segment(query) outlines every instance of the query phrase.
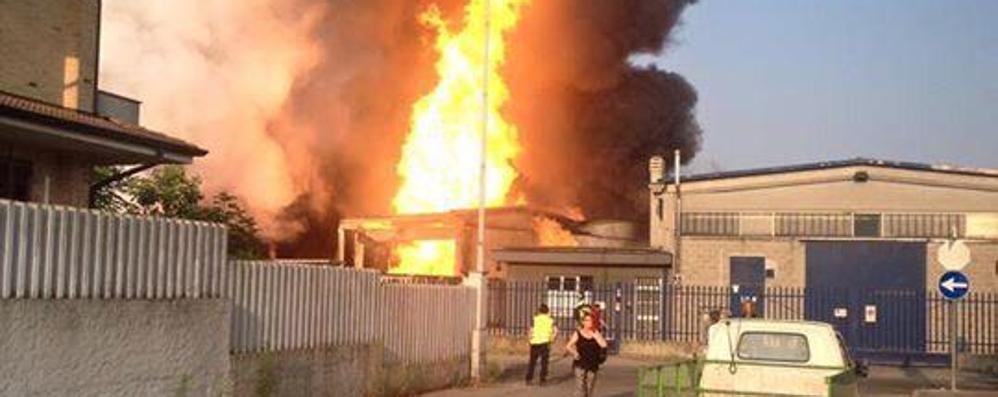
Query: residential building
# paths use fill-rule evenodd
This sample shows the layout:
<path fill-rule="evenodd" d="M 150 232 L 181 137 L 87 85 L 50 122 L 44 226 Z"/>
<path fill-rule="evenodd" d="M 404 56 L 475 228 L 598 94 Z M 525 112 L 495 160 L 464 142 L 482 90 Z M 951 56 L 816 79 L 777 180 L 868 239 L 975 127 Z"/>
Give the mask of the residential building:
<path fill-rule="evenodd" d="M 97 0 L 36 0 L 32 1 L 0 0 L 0 140 L 0 198 L 84 207 L 90 203 L 93 190 L 103 181 L 94 181 L 93 167 L 103 165 L 136 165 L 135 171 L 161 164 L 185 164 L 208 152 L 192 144 L 139 126 L 139 101 L 100 91 L 98 87 L 100 16 L 101 1 Z"/>

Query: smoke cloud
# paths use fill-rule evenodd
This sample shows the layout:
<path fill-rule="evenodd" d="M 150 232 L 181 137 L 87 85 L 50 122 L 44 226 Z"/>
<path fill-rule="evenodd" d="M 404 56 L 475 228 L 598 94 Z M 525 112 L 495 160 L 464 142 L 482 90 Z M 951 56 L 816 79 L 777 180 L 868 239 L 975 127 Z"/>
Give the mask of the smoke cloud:
<path fill-rule="evenodd" d="M 279 6 L 268 0 L 212 1 L 151 1 L 109 0 L 102 3 L 100 84 L 104 88 L 142 100 L 142 124 L 190 141 L 208 149 L 211 153 L 196 164 L 210 190 L 228 190 L 246 200 L 271 238 L 295 234 L 298 224 L 274 222 L 275 216 L 299 195 L 309 191 L 307 168 L 292 160 L 302 153 L 301 147 L 282 144 L 273 134 L 272 124 L 280 121 L 282 108 L 299 76 L 314 65 L 319 54 L 318 42 L 310 36 L 315 24 L 326 11 L 322 6 L 296 7 Z"/>
<path fill-rule="evenodd" d="M 647 217 L 647 160 L 654 154 L 670 154 L 676 149 L 682 150 L 688 162 L 699 149 L 701 132 L 693 113 L 697 98 L 695 90 L 680 75 L 650 68 L 636 67 L 628 61 L 635 54 L 657 53 L 664 50 L 682 12 L 693 1 L 675 0 L 548 0 L 534 2 L 514 35 L 508 67 L 512 99 L 509 112 L 520 129 L 525 148 L 519 164 L 524 176 L 522 183 L 529 202 L 557 206 L 578 205 L 589 218 L 613 218 L 645 221 Z"/>
<path fill-rule="evenodd" d="M 229 189 L 247 201 L 272 238 L 284 241 L 278 249 L 282 255 L 329 257 L 337 224 L 340 217 L 387 214 L 399 181 L 395 172 L 413 103 L 435 85 L 433 31 L 420 24 L 417 16 L 432 3 L 437 5 L 447 20 L 459 22 L 465 0 L 208 0 L 151 1 L 104 0 L 101 85 L 143 101 L 143 124 L 186 138 L 212 151 L 197 166 L 212 189 Z M 681 148 L 689 160 L 699 147 L 700 130 L 692 116 L 697 93 L 680 75 L 629 64 L 632 54 L 661 52 L 689 0 L 536 0 L 523 11 L 521 22 L 509 40 L 505 74 L 512 96 L 504 112 L 519 129 L 524 152 L 515 165 L 522 174 L 515 188 L 525 193 L 530 204 L 581 208 L 587 216 L 640 219 L 647 206 L 644 198 L 648 156 Z"/>

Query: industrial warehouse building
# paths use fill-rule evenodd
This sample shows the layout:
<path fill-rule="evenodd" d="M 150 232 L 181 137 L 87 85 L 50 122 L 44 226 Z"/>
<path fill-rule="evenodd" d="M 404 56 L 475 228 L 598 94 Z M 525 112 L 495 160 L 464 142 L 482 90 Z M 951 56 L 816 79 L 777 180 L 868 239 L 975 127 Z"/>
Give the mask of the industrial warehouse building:
<path fill-rule="evenodd" d="M 730 300 L 721 304 L 738 316 L 743 302 L 753 302 L 764 317 L 802 318 L 833 323 L 855 348 L 896 352 L 928 352 L 942 350 L 943 300 L 934 292 L 944 270 L 936 259 L 939 247 L 955 237 L 966 241 L 972 261 L 962 270 L 970 278 L 971 294 L 983 294 L 988 301 L 998 290 L 998 171 L 863 159 L 687 176 L 681 177 L 679 186 L 665 177 L 661 157 L 650 163 L 650 245 L 675 254 L 672 279 L 677 286 L 711 286 L 730 290 Z M 998 342 L 993 326 L 998 314 L 993 305 L 980 304 L 978 310 L 965 313 L 963 341 L 974 341 L 970 348 L 985 352 Z"/>
<path fill-rule="evenodd" d="M 935 260 L 938 247 L 953 236 L 966 240 L 972 254 L 972 263 L 965 270 L 978 290 L 998 291 L 998 171 L 944 167 L 910 163 L 857 159 L 851 160 L 681 177 L 678 210 L 675 184 L 663 179 L 659 170 L 651 184 L 650 244 L 654 247 L 677 253 L 675 276 L 683 283 L 703 285 L 734 285 L 751 281 L 774 286 L 827 286 L 933 288 L 943 269 Z"/>

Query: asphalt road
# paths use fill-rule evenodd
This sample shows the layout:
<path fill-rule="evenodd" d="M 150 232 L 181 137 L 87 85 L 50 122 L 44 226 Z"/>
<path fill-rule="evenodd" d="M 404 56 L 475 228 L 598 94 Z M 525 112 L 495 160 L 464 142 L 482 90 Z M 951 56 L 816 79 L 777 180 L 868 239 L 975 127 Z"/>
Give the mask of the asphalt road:
<path fill-rule="evenodd" d="M 496 382 L 484 386 L 445 390 L 424 394 L 428 397 L 496 397 L 519 396 L 554 397 L 571 396 L 574 390 L 574 380 L 571 374 L 570 361 L 566 359 L 554 360 L 551 365 L 549 380 L 545 386 L 525 385 L 524 378 L 527 357 L 523 356 L 494 356 L 492 359 L 499 363 L 505 369 Z M 916 389 L 936 389 L 949 387 L 949 371 L 943 368 L 905 368 L 876 366 L 871 368 L 870 377 L 860 382 L 860 394 L 864 396 L 911 396 Z M 638 368 L 653 362 L 612 356 L 600 371 L 600 377 L 597 384 L 597 397 L 621 397 L 634 396 Z M 984 375 L 976 373 L 962 373 L 958 380 L 960 389 L 992 391 L 998 397 L 998 377 Z"/>

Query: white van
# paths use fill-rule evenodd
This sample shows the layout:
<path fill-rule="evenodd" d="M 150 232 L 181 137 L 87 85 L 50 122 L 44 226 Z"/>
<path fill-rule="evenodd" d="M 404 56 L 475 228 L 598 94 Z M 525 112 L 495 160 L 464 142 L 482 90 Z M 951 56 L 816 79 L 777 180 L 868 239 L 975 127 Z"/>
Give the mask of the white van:
<path fill-rule="evenodd" d="M 682 395 L 713 396 L 748 395 L 812 396 L 857 396 L 857 379 L 866 375 L 866 366 L 856 364 L 850 357 L 842 339 L 831 325 L 819 322 L 748 319 L 725 319 L 709 327 L 706 353 L 696 360 L 644 368 L 639 373 L 639 396 L 662 395 L 662 391 L 675 391 Z"/>
<path fill-rule="evenodd" d="M 855 396 L 857 392 L 857 375 L 865 375 L 865 369 L 858 367 L 851 359 L 843 341 L 831 325 L 819 322 L 759 320 L 755 319 L 726 319 L 710 327 L 708 334 L 708 347 L 699 383 L 700 390 L 709 396 L 713 392 L 730 394 L 730 392 L 820 396 Z"/>

